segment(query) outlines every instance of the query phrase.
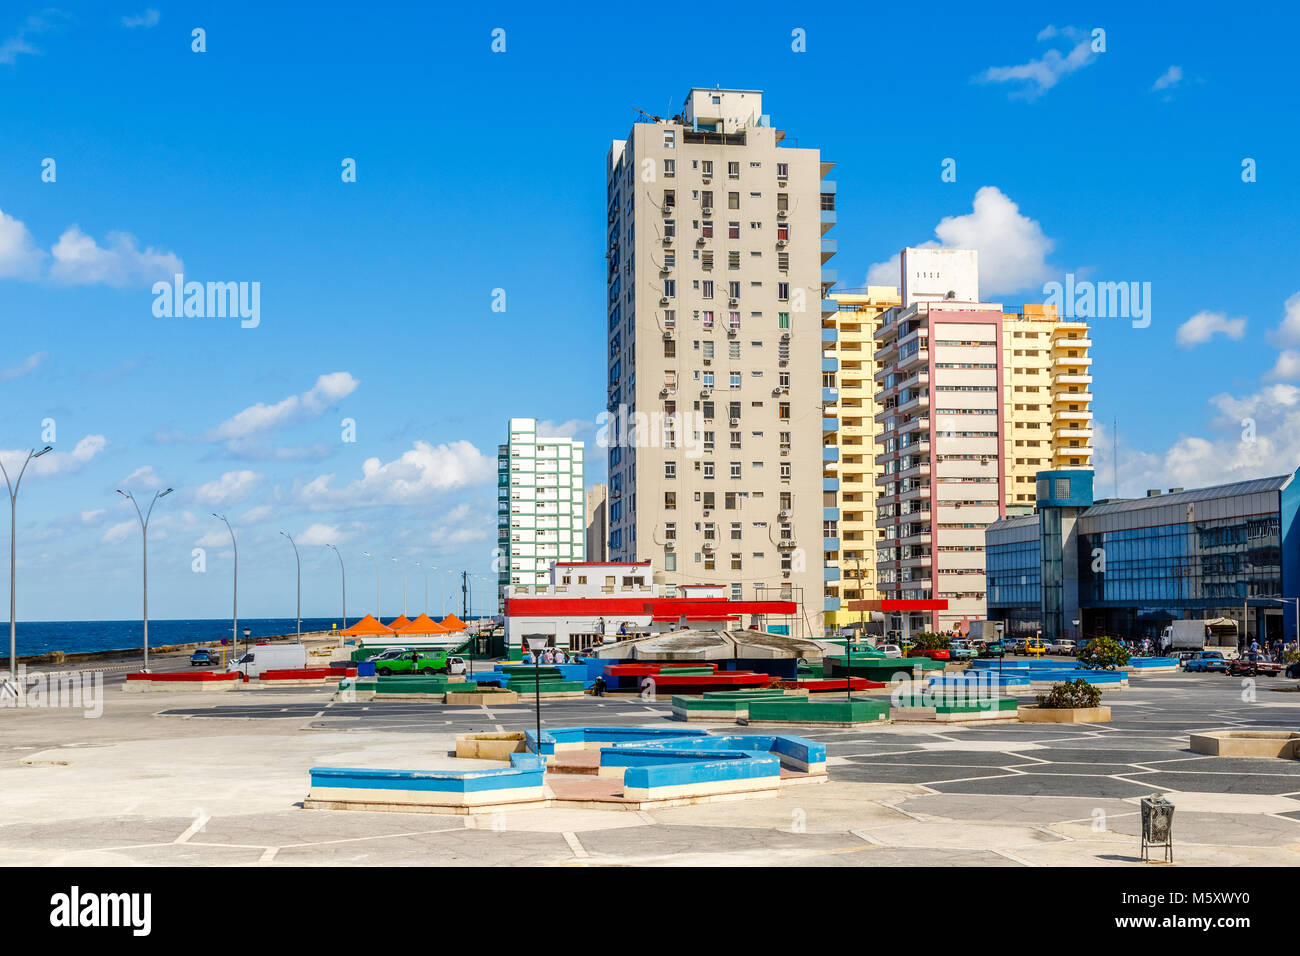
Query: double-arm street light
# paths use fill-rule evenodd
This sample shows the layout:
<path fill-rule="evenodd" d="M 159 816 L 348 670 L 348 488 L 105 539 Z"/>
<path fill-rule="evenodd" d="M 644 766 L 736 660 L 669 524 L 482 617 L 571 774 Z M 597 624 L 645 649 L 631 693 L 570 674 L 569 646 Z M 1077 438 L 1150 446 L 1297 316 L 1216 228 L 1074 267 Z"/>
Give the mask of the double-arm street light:
<path fill-rule="evenodd" d="M 8 487 L 11 504 L 11 554 L 10 647 L 10 681 L 17 681 L 16 656 L 16 498 L 25 469 L 32 459 L 40 457 L 52 450 L 51 446 L 46 446 L 40 450 L 30 450 L 15 480 L 11 483 L 2 461 L 0 461 L 0 469 L 3 473 Z"/>
<path fill-rule="evenodd" d="M 294 550 L 297 569 L 297 598 L 296 619 L 297 623 L 296 627 L 297 639 L 301 642 L 301 565 L 298 551 L 292 537 L 285 530 L 279 533 L 288 540 Z"/>
<path fill-rule="evenodd" d="M 117 493 L 130 501 L 135 508 L 142 530 L 142 572 L 143 594 L 143 670 L 147 673 L 149 669 L 148 608 L 147 554 L 147 530 L 153 507 L 159 499 L 173 492 L 170 487 L 160 492 L 156 491 L 147 510 L 143 513 L 132 493 L 116 489 Z"/>
<path fill-rule="evenodd" d="M 346 577 L 344 564 L 341 555 L 336 546 L 332 544 L 326 544 L 327 548 L 334 551 L 339 561 L 341 573 L 342 599 L 343 629 L 347 629 L 346 600 Z"/>
<path fill-rule="evenodd" d="M 236 539 L 232 527 L 224 515 L 213 513 L 211 514 L 225 523 L 232 539 L 232 548 L 234 552 L 233 593 L 232 626 L 232 635 L 231 646 L 236 658 L 238 657 L 238 638 L 239 634 L 238 627 L 237 599 L 238 560 Z"/>

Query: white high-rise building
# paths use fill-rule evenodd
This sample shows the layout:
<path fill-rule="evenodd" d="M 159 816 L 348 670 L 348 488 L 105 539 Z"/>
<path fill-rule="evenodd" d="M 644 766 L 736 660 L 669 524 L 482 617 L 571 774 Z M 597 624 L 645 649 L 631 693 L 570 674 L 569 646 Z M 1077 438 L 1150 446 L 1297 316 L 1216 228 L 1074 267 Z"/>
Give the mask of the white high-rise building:
<path fill-rule="evenodd" d="M 824 235 L 835 223 L 835 184 L 824 179 L 832 167 L 815 148 L 791 148 L 763 112 L 759 91 L 696 88 L 673 118 L 648 117 L 611 146 L 607 159 L 609 557 L 614 561 L 652 560 L 669 595 L 686 584 L 725 584 L 729 598 L 786 598 L 803 604 L 798 619 L 806 635 L 820 635 L 826 599 L 823 551 L 838 550 L 833 499 L 824 511 L 823 459 L 838 449 L 822 447 L 823 401 L 834 401 L 835 344 L 823 351 L 822 314 L 837 307 L 823 296 L 836 277 L 823 267 L 836 248 Z"/>
<path fill-rule="evenodd" d="M 586 519 L 584 477 L 584 443 L 570 438 L 538 436 L 536 418 L 511 418 L 507 443 L 498 446 L 498 584 L 502 588 L 510 584 L 534 585 L 548 583 L 552 561 L 586 561 Z"/>

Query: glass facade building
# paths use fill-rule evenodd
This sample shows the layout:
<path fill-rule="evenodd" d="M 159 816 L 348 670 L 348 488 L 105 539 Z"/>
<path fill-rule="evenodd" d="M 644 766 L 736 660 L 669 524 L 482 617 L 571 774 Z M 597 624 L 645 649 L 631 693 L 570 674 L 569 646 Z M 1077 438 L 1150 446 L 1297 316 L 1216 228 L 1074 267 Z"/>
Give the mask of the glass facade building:
<path fill-rule="evenodd" d="M 1300 591 L 1300 541 L 1296 522 L 1300 493 L 1294 474 L 1186 491 L 1150 492 L 1145 498 L 1091 502 L 1091 472 L 1087 474 L 1088 504 L 1077 494 L 1069 502 L 1043 493 L 1057 490 L 1050 473 L 1041 473 L 1037 515 L 1000 520 L 986 532 L 990 619 L 1006 621 L 1008 633 L 1041 630 L 1044 637 L 1108 635 L 1133 638 L 1154 637 L 1174 619 L 1226 617 L 1242 622 L 1248 639 L 1292 641 L 1296 631 L 1294 599 Z M 1070 589 L 1077 597 L 1077 610 L 1071 609 Z"/>

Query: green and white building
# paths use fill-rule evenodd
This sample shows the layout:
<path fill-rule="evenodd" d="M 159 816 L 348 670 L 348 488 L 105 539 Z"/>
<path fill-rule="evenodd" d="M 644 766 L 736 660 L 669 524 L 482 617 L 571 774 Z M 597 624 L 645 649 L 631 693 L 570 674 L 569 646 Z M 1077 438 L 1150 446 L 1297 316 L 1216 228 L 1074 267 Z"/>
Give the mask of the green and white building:
<path fill-rule="evenodd" d="M 498 547 L 496 564 L 500 591 L 510 585 L 544 585 L 549 582 L 551 562 L 581 562 L 586 560 L 586 520 L 584 478 L 584 443 L 570 438 L 539 437 L 536 418 L 510 418 L 508 444 L 498 445 Z"/>

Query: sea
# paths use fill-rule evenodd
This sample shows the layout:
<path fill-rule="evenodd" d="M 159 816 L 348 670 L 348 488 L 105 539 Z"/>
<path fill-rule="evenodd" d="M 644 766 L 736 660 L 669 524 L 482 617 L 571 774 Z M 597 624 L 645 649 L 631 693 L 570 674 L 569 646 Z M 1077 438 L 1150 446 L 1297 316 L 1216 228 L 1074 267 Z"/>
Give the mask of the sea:
<path fill-rule="evenodd" d="M 52 622 L 18 621 L 16 628 L 16 646 L 18 657 L 44 654 L 56 650 L 68 653 L 142 648 L 142 621 L 136 619 L 121 621 L 70 621 Z M 195 620 L 149 620 L 149 642 L 151 648 L 172 644 L 201 643 L 218 647 L 223 638 L 230 639 L 232 635 L 231 619 Z M 239 625 L 241 643 L 244 628 L 248 628 L 252 639 L 296 633 L 297 623 L 295 618 L 257 619 L 241 619 Z M 343 626 L 342 618 L 302 618 L 301 631 L 328 631 Z M 0 623 L 0 645 L 5 645 L 0 656 L 7 657 L 7 629 Z M 355 619 L 349 618 L 348 624 L 356 623 Z"/>

